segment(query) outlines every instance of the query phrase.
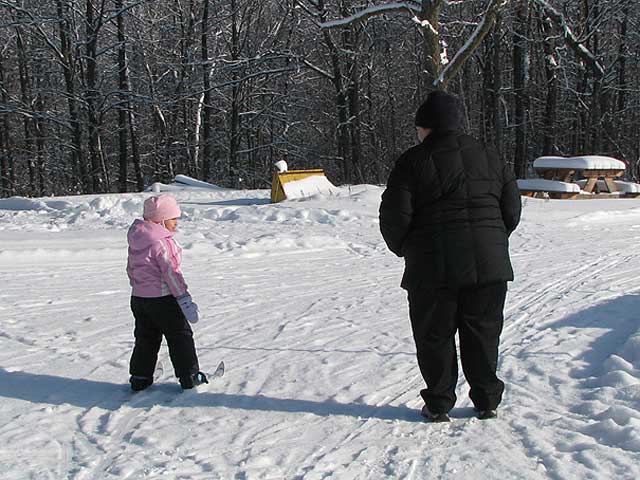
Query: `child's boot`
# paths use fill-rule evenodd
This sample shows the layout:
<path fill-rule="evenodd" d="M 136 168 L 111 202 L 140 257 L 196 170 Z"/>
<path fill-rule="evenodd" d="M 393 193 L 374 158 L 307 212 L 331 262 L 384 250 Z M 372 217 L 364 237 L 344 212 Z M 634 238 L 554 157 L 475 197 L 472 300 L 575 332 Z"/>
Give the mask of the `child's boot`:
<path fill-rule="evenodd" d="M 132 375 L 129 380 L 131 387 L 132 391 L 140 391 L 145 389 L 153 384 L 153 378 L 149 377 L 142 376 Z"/>
<path fill-rule="evenodd" d="M 179 381 L 181 386 L 183 390 L 190 389 L 202 384 L 207 384 L 209 383 L 204 373 L 199 371 L 198 373 L 193 374 L 184 377 L 180 377 Z"/>

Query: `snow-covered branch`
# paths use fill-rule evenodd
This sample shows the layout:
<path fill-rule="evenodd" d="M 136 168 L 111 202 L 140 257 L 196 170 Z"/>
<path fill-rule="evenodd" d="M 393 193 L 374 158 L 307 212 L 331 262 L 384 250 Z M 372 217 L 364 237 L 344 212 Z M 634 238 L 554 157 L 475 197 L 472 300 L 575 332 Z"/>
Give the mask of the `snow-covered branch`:
<path fill-rule="evenodd" d="M 320 27 L 327 29 L 341 27 L 352 24 L 362 22 L 371 17 L 387 13 L 403 11 L 411 13 L 420 13 L 421 9 L 417 2 L 395 2 L 387 4 L 373 5 L 368 7 L 350 16 L 343 18 L 320 23 Z"/>
<path fill-rule="evenodd" d="M 479 46 L 484 38 L 491 29 L 499 12 L 509 3 L 509 0 L 492 0 L 481 20 L 464 45 L 456 53 L 454 57 L 442 70 L 440 74 L 434 81 L 433 85 L 438 86 L 446 84 L 449 79 L 453 78 L 465 62 Z"/>
<path fill-rule="evenodd" d="M 604 77 L 605 73 L 604 69 L 595 56 L 578 39 L 566 21 L 563 15 L 545 0 L 534 0 L 544 11 L 548 17 L 561 31 L 566 42 L 576 53 L 585 64 L 600 78 Z"/>

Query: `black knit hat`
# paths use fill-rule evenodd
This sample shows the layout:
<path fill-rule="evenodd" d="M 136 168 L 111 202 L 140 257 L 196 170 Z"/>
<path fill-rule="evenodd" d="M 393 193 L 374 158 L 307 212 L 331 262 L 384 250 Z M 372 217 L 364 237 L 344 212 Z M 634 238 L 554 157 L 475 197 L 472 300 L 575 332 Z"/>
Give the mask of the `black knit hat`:
<path fill-rule="evenodd" d="M 415 125 L 418 127 L 428 128 L 436 130 L 454 130 L 458 131 L 463 129 L 463 111 L 462 104 L 459 98 L 443 91 L 432 91 L 416 112 L 415 119 Z"/>

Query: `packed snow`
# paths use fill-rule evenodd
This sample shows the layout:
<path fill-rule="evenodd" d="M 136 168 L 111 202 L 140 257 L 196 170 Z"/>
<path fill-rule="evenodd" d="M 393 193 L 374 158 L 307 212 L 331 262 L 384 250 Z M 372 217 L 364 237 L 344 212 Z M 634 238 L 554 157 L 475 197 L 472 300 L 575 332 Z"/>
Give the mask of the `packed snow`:
<path fill-rule="evenodd" d="M 226 374 L 196 391 L 180 392 L 164 345 L 154 386 L 135 395 L 128 388 L 128 362 L 133 344 L 133 321 L 128 305 L 129 287 L 126 275 L 126 231 L 150 193 L 0 200 L 0 476 L 3 480 L 44 479 L 415 479 L 448 478 L 480 479 L 639 479 L 640 475 L 640 201 L 631 199 L 553 200 L 524 199 L 523 221 L 510 240 L 516 280 L 509 285 L 499 371 L 507 386 L 497 420 L 482 421 L 475 419 L 463 377 L 459 381 L 459 399 L 449 424 L 428 424 L 419 417 L 421 381 L 408 319 L 406 295 L 399 287 L 403 263 L 387 250 L 379 234 L 377 213 L 382 187 L 364 185 L 338 188 L 335 194 L 269 204 L 269 190 L 243 191 L 181 187 L 173 191 L 184 209 L 177 238 L 184 248 L 183 272 L 204 317 L 193 327 L 202 368 L 210 373 L 224 359 Z"/>

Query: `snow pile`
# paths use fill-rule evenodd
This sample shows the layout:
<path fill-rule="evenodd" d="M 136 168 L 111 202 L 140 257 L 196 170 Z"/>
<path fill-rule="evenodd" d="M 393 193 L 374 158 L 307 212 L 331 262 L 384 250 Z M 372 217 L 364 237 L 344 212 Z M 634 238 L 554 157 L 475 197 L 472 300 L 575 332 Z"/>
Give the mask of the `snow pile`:
<path fill-rule="evenodd" d="M 223 189 L 222 187 L 206 182 L 195 179 L 181 174 L 175 176 L 174 181 L 179 184 L 184 185 L 195 187 L 212 189 L 217 190 Z"/>
<path fill-rule="evenodd" d="M 288 165 L 286 161 L 284 160 L 280 160 L 274 163 L 274 167 L 279 171 L 277 172 L 283 173 L 287 171 L 288 171 Z"/>
<path fill-rule="evenodd" d="M 533 166 L 536 169 L 546 169 L 550 168 L 563 169 L 588 170 L 624 170 L 626 167 L 625 163 L 612 157 L 593 155 L 588 155 L 584 156 L 566 157 L 546 156 L 540 157 L 535 160 Z"/>
<path fill-rule="evenodd" d="M 54 199 L 35 199 L 20 197 L 12 197 L 5 199 L 0 199 L 0 210 L 15 211 L 38 211 L 49 212 L 53 210 L 63 210 L 70 207 L 70 203 Z"/>
<path fill-rule="evenodd" d="M 300 180 L 285 182 L 282 186 L 287 199 L 297 199 L 304 198 L 316 195 L 335 195 L 338 193 L 338 189 L 323 175 L 313 175 Z"/>
<path fill-rule="evenodd" d="M 189 187 L 195 187 L 216 190 L 223 190 L 223 188 L 213 184 L 195 179 L 191 177 L 181 174 L 175 176 L 173 183 L 167 185 L 160 182 L 156 182 L 149 186 L 146 190 L 154 193 L 183 191 Z"/>

